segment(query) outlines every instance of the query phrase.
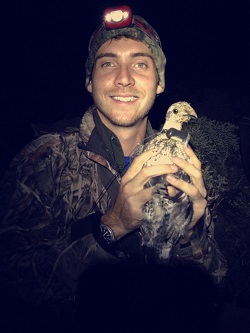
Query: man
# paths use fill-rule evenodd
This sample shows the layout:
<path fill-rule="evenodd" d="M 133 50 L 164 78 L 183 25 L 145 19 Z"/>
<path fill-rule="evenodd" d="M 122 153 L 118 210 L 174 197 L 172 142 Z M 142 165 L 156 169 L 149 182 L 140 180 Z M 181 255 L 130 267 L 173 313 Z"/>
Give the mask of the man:
<path fill-rule="evenodd" d="M 20 299 L 31 305 L 67 303 L 69 299 L 74 297 L 78 287 L 79 278 L 91 267 L 106 264 L 119 264 L 123 263 L 142 264 L 154 259 L 148 250 L 141 247 L 140 225 L 143 218 L 142 207 L 152 196 L 152 188 L 144 186 L 152 176 L 166 175 L 171 196 L 180 190 L 185 192 L 193 201 L 193 216 L 186 233 L 179 241 L 173 250 L 172 261 L 197 264 L 206 268 L 216 282 L 221 282 L 225 274 L 225 262 L 213 238 L 211 216 L 207 207 L 206 193 L 201 170 L 201 163 L 190 147 L 185 149 L 193 164 L 175 157 L 173 165 L 163 165 L 143 167 L 144 163 L 154 155 L 152 151 L 145 152 L 135 158 L 128 168 L 128 162 L 136 146 L 154 133 L 148 120 L 148 114 L 153 105 L 155 98 L 164 91 L 165 85 L 164 75 L 166 61 L 158 34 L 143 18 L 133 15 L 128 7 L 123 7 L 107 11 L 118 16 L 109 18 L 93 33 L 89 46 L 89 55 L 86 65 L 86 88 L 92 94 L 94 103 L 84 114 L 79 128 L 68 128 L 59 133 L 49 133 L 38 138 L 24 148 L 13 160 L 1 186 L 1 238 L 0 242 L 1 254 L 1 284 L 8 299 Z M 173 177 L 179 168 L 183 169 L 192 178 L 192 184 Z"/>

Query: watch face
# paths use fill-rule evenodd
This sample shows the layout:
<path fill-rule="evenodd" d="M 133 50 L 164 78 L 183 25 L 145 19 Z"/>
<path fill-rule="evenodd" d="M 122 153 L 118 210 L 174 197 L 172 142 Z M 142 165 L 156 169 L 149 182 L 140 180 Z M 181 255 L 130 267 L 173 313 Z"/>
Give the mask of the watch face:
<path fill-rule="evenodd" d="M 106 225 L 102 224 L 100 224 L 100 230 L 102 235 L 104 239 L 107 243 L 107 244 L 111 244 L 116 241 L 115 240 L 115 239 L 112 229 Z"/>

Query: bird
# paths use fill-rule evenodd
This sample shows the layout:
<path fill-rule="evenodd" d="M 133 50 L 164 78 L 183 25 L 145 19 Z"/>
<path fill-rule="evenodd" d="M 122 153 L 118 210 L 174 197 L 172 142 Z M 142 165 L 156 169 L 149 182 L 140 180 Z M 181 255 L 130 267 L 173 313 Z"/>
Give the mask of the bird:
<path fill-rule="evenodd" d="M 140 230 L 142 238 L 142 245 L 154 248 L 160 261 L 170 261 L 171 253 L 178 240 L 184 235 L 187 226 L 191 221 L 193 212 L 192 201 L 184 192 L 180 191 L 174 196 L 170 196 L 168 192 L 168 183 L 166 180 L 166 175 L 153 177 L 144 187 L 153 187 L 152 198 L 146 202 L 143 208 L 143 219 L 140 226 Z M 150 149 L 158 153 L 144 164 L 143 167 L 162 164 L 173 164 L 173 157 L 180 157 L 192 163 L 184 150 L 190 139 L 190 134 L 183 131 L 182 127 L 184 123 L 189 121 L 198 117 L 196 112 L 191 106 L 189 102 L 182 101 L 171 104 L 167 110 L 164 124 L 161 130 L 138 149 L 141 153 Z M 175 177 L 191 183 L 190 177 L 184 171 L 179 169 L 175 175 Z"/>

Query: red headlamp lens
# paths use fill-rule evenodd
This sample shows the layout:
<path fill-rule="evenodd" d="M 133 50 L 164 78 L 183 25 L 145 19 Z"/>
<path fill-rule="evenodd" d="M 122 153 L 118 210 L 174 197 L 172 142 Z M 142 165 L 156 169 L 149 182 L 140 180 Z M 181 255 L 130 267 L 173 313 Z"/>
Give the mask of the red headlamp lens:
<path fill-rule="evenodd" d="M 156 32 L 149 26 L 145 20 L 141 20 L 137 17 L 133 16 L 131 8 L 128 6 L 122 6 L 116 7 L 106 9 L 104 13 L 104 18 L 103 22 L 95 32 L 92 36 L 90 44 L 95 40 L 96 40 L 103 30 L 108 29 L 118 29 L 127 27 L 131 26 L 137 27 L 141 30 L 145 32 L 148 36 L 155 40 L 157 44 L 161 47 L 161 42 Z"/>
<path fill-rule="evenodd" d="M 117 29 L 129 26 L 131 24 L 132 20 L 132 12 L 129 6 L 121 6 L 119 7 L 109 8 L 105 10 L 104 15 L 104 19 L 105 25 L 107 29 Z"/>

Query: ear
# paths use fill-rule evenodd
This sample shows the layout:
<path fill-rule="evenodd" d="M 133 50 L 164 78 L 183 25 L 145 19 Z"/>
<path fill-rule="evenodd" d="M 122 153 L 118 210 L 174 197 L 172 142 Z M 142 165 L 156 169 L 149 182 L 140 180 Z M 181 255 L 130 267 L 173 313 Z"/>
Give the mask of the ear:
<path fill-rule="evenodd" d="M 157 95 L 163 92 L 164 90 L 158 83 L 156 94 L 157 92 Z"/>
<path fill-rule="evenodd" d="M 87 91 L 90 93 L 92 93 L 92 81 L 90 80 L 87 86 Z"/>

